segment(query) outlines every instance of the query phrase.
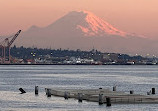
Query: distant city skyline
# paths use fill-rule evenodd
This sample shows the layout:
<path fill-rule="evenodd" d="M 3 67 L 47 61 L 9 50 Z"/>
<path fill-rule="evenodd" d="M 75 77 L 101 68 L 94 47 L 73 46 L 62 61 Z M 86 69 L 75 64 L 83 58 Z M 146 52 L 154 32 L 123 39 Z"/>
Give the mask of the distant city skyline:
<path fill-rule="evenodd" d="M 156 0 L 103 0 L 0 0 L 0 12 L 1 16 L 0 23 L 0 36 L 7 35 L 17 32 L 17 30 L 21 29 L 25 31 L 33 25 L 36 25 L 40 27 L 44 27 L 52 23 L 59 18 L 63 16 L 67 13 L 71 11 L 85 10 L 93 12 L 95 14 L 108 22 L 118 28 L 126 32 L 140 34 L 140 35 L 144 35 L 150 38 L 157 38 L 158 40 L 158 30 L 157 32 L 158 26 L 158 6 L 157 8 L 158 1 Z"/>

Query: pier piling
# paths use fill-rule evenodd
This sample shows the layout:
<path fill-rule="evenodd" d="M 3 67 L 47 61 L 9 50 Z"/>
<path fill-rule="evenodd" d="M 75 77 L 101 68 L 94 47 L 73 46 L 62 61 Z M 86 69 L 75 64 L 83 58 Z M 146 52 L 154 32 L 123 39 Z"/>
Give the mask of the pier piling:
<path fill-rule="evenodd" d="M 130 90 L 130 94 L 134 94 L 134 90 Z"/>
<path fill-rule="evenodd" d="M 67 101 L 68 97 L 69 99 L 68 92 L 64 92 L 64 97 Z"/>
<path fill-rule="evenodd" d="M 38 95 L 38 86 L 35 86 L 35 95 Z"/>
<path fill-rule="evenodd" d="M 47 93 L 46 91 L 47 97 L 51 97 L 51 89 L 47 89 Z"/>
<path fill-rule="evenodd" d="M 107 96 L 106 101 L 107 106 L 111 106 L 111 98 L 108 97 Z"/>
<path fill-rule="evenodd" d="M 116 86 L 114 86 L 113 89 L 113 91 L 116 91 Z"/>
<path fill-rule="evenodd" d="M 78 102 L 82 102 L 83 96 L 83 94 L 82 93 L 78 93 Z"/>
<path fill-rule="evenodd" d="M 99 94 L 99 105 L 102 105 L 103 103 L 103 94 Z"/>
<path fill-rule="evenodd" d="M 155 88 L 152 88 L 152 94 L 155 94 Z"/>

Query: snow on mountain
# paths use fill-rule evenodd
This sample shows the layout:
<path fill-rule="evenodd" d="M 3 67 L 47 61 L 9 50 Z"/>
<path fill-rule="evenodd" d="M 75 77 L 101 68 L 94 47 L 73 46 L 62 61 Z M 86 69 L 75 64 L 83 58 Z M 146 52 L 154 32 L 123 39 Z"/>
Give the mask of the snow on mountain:
<path fill-rule="evenodd" d="M 80 24 L 76 26 L 81 29 L 85 34 L 87 36 L 94 36 L 96 35 L 101 36 L 109 34 L 110 35 L 118 35 L 124 37 L 128 35 L 127 33 L 119 30 L 114 27 L 105 21 L 100 18 L 96 16 L 92 13 L 87 11 L 82 11 L 77 13 L 81 13 L 81 15 L 83 14 L 87 15 L 85 17 L 86 24 Z"/>

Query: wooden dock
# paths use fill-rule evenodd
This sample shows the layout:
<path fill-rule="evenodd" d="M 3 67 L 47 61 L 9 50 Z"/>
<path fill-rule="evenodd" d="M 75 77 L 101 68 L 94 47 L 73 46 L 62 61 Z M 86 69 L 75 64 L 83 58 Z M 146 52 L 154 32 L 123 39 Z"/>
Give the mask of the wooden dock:
<path fill-rule="evenodd" d="M 143 103 L 148 104 L 158 104 L 158 96 L 156 95 L 148 95 L 132 94 L 128 94 L 124 92 L 116 91 L 111 91 L 108 89 L 57 89 L 45 88 L 46 92 L 47 95 L 49 89 L 49 93 L 54 96 L 64 97 L 66 99 L 70 98 L 74 98 L 80 100 L 80 101 L 84 100 L 93 102 L 106 103 L 107 103 L 107 98 L 110 98 L 110 103 L 125 104 L 139 104 Z"/>

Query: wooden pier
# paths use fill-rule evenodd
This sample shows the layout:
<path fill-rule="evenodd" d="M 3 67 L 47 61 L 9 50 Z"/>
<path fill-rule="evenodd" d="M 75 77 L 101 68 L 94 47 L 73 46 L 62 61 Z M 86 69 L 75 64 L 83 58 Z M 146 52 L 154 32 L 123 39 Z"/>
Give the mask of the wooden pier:
<path fill-rule="evenodd" d="M 151 94 L 151 95 L 132 94 L 128 94 L 124 92 L 116 91 L 111 91 L 108 89 L 101 89 L 103 88 L 97 89 L 57 89 L 45 88 L 47 94 L 47 91 L 49 91 L 48 93 L 52 93 L 50 94 L 54 96 L 64 97 L 65 99 L 72 98 L 78 99 L 80 101 L 84 100 L 93 102 L 97 102 L 102 104 L 107 103 L 108 97 L 110 101 L 110 103 L 123 104 L 139 104 L 143 103 L 148 104 L 158 104 L 158 96 L 156 95 Z"/>

